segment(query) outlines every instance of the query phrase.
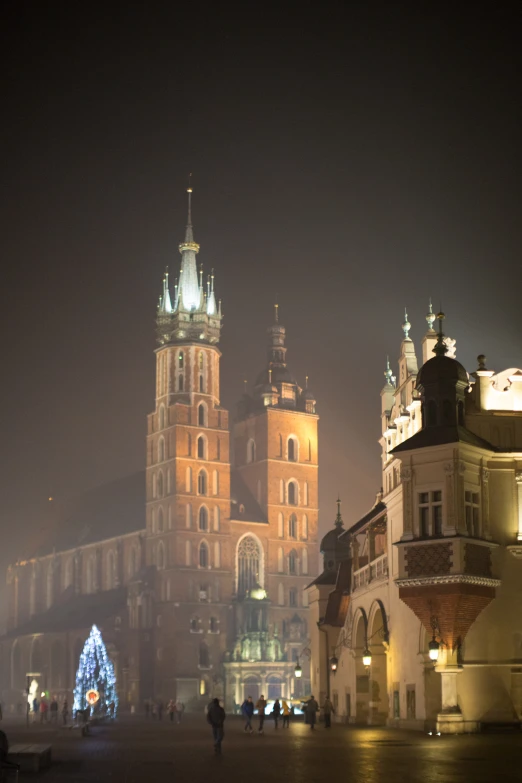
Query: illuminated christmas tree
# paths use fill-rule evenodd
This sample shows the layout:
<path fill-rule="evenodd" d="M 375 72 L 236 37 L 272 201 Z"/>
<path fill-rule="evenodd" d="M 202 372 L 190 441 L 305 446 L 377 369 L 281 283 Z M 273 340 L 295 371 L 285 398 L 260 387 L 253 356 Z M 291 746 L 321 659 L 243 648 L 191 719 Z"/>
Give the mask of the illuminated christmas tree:
<path fill-rule="evenodd" d="M 100 632 L 96 625 L 93 625 L 80 657 L 79 666 L 76 676 L 76 686 L 74 690 L 74 710 L 83 710 L 90 707 L 90 714 L 116 716 L 118 700 L 114 667 L 109 657 Z"/>

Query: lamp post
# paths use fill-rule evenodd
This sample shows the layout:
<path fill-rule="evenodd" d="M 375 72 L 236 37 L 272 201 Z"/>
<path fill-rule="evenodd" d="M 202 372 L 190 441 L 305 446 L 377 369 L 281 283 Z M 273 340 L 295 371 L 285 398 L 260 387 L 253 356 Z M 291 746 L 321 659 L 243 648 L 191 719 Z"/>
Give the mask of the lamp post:
<path fill-rule="evenodd" d="M 433 634 L 432 639 L 429 643 L 428 648 L 429 659 L 435 663 L 438 661 L 440 649 L 440 643 L 436 639 L 436 632 L 439 630 L 438 625 L 438 620 L 433 614 L 430 619 L 430 622 Z M 439 632 L 439 638 L 440 636 L 440 630 Z"/>

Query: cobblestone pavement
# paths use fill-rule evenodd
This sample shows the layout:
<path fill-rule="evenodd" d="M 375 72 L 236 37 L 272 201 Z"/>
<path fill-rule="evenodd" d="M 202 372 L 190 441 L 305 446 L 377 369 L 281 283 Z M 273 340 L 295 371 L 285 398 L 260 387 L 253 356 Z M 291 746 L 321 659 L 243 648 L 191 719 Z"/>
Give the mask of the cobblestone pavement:
<path fill-rule="evenodd" d="M 326 731 L 320 723 L 313 732 L 302 723 L 295 723 L 288 729 L 274 729 L 273 723 L 267 721 L 265 735 L 244 735 L 241 719 L 228 717 L 222 756 L 214 756 L 210 730 L 203 716 L 185 715 L 182 725 L 126 717 L 111 726 L 93 728 L 91 736 L 82 739 L 79 731 L 38 725 L 27 729 L 19 723 L 0 723 L 10 742 L 47 742 L 53 745 L 53 767 L 39 776 L 27 774 L 20 776 L 21 783 L 26 780 L 62 783 L 69 781 L 88 783 L 155 781 L 159 783 L 176 779 L 183 782 L 242 783 L 319 783 L 331 777 L 351 783 L 455 783 L 468 780 L 474 783 L 521 781 L 522 733 L 496 734 L 453 737 L 430 737 L 425 734 L 388 729 L 335 726 Z"/>

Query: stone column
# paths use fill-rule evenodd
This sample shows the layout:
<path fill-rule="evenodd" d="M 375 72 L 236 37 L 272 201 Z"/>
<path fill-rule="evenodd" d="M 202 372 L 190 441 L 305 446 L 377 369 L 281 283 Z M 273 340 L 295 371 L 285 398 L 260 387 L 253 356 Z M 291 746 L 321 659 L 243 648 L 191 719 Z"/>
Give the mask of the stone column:
<path fill-rule="evenodd" d="M 482 492 L 482 516 L 483 534 L 486 539 L 491 539 L 489 523 L 489 469 L 483 467 L 481 472 Z M 519 496 L 522 489 L 522 472 L 521 475 L 521 482 L 519 486 Z M 520 530 L 520 519 L 519 521 L 519 532 Z M 520 499 L 519 501 L 519 509 L 520 507 Z"/>
<path fill-rule="evenodd" d="M 456 479 L 455 474 L 455 466 L 453 461 L 444 465 L 445 475 L 445 490 L 446 510 L 444 530 L 445 535 L 451 536 L 457 534 L 457 512 L 455 500 L 455 483 Z"/>
<path fill-rule="evenodd" d="M 522 471 L 518 470 L 520 471 L 516 471 L 515 476 L 517 490 L 518 512 L 518 520 L 517 541 L 522 543 Z"/>
<path fill-rule="evenodd" d="M 410 467 L 402 466 L 401 469 L 401 477 L 403 496 L 403 533 L 400 540 L 413 540 L 413 500 L 412 495 L 413 491 L 412 484 L 413 471 Z"/>
<path fill-rule="evenodd" d="M 435 670 L 441 674 L 441 686 L 442 710 L 437 716 L 436 729 L 443 734 L 456 734 L 474 732 L 479 732 L 480 722 L 465 720 L 458 703 L 458 676 L 462 671 L 462 667 L 458 664 L 457 651 L 443 650 Z"/>

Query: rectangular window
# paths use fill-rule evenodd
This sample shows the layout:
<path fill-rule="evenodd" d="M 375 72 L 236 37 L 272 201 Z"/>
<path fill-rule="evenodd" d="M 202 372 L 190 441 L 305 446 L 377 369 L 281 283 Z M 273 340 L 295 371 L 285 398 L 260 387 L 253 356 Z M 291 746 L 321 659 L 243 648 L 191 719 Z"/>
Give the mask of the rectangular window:
<path fill-rule="evenodd" d="M 415 685 L 406 685 L 406 697 L 407 719 L 416 719 L 416 702 Z"/>
<path fill-rule="evenodd" d="M 425 492 L 419 493 L 418 497 L 419 517 L 419 533 L 420 537 L 438 536 L 442 535 L 442 493 L 439 489 L 438 491 Z"/>
<path fill-rule="evenodd" d="M 479 494 L 472 491 L 465 491 L 465 518 L 468 535 L 478 537 L 480 536 L 480 503 Z"/>
<path fill-rule="evenodd" d="M 297 591 L 294 589 L 290 589 L 289 592 L 289 603 L 290 607 L 296 607 L 297 605 Z"/>

